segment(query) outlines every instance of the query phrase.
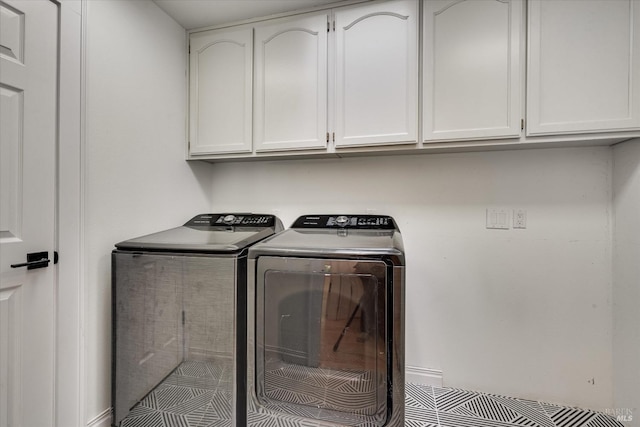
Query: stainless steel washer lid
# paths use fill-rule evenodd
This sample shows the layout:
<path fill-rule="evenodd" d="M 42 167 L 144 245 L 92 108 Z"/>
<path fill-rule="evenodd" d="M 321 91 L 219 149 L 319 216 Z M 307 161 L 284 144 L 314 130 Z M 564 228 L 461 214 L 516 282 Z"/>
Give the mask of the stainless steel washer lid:
<path fill-rule="evenodd" d="M 263 255 L 290 256 L 353 257 L 379 256 L 388 255 L 397 259 L 399 265 L 404 265 L 404 249 L 400 232 L 392 217 L 384 216 L 359 215 L 306 215 L 297 219 L 290 229 L 269 238 L 251 247 L 249 251 L 249 258 L 256 258 Z"/>
<path fill-rule="evenodd" d="M 220 253 L 235 253 L 283 229 L 281 221 L 273 215 L 257 214 L 200 214 L 188 221 L 185 225 L 164 231 L 158 232 L 121 242 L 115 245 L 118 250 L 179 252 Z"/>

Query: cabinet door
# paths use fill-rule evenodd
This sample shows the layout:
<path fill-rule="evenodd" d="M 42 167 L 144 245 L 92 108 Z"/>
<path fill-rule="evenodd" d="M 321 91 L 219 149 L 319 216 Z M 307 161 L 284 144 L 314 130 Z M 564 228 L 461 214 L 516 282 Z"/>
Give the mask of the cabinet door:
<path fill-rule="evenodd" d="M 409 143 L 417 141 L 418 58 L 417 43 L 418 34 L 417 21 L 417 0 L 376 3 L 335 10 L 336 76 L 335 103 L 335 146 L 360 146 L 395 143 Z"/>
<path fill-rule="evenodd" d="M 424 75 L 423 86 L 424 140 L 477 139 L 501 137 L 519 137 L 521 128 L 523 83 L 522 76 L 521 33 L 524 19 L 522 0 L 424 0 Z"/>
<path fill-rule="evenodd" d="M 252 32 L 251 28 L 232 31 L 212 31 L 191 34 L 190 42 L 190 154 L 231 153 L 251 151 L 252 101 Z"/>
<path fill-rule="evenodd" d="M 635 0 L 546 1 L 529 0 L 529 51 L 527 103 L 527 135 L 576 133 L 640 128 L 640 3 Z"/>
<path fill-rule="evenodd" d="M 254 135 L 256 151 L 325 148 L 327 144 L 327 30 L 328 14 L 322 14 L 272 21 L 268 24 L 255 28 L 255 108 Z"/>

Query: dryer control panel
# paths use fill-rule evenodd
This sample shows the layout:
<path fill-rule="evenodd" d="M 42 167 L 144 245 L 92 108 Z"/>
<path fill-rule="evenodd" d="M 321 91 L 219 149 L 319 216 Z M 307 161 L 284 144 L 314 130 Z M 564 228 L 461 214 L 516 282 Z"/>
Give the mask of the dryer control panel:
<path fill-rule="evenodd" d="M 315 229 L 340 229 L 344 228 L 355 229 L 390 230 L 398 229 L 392 217 L 388 216 L 370 215 L 306 215 L 298 218 L 294 223 L 291 228 Z"/>
<path fill-rule="evenodd" d="M 275 225 L 275 216 L 266 214 L 238 213 L 234 213 L 232 214 L 200 214 L 188 221 L 184 226 L 195 227 L 230 226 L 253 227 L 271 227 Z"/>

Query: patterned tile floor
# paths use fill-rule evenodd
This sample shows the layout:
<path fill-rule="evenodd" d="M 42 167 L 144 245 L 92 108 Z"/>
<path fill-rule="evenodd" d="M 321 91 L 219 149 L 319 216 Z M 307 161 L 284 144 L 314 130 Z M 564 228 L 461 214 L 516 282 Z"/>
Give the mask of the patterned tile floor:
<path fill-rule="evenodd" d="M 405 426 L 412 427 L 626 427 L 610 416 L 597 412 L 533 401 L 456 389 L 442 388 L 406 383 Z M 230 372 L 227 368 L 208 363 L 188 361 L 182 364 L 137 405 L 121 423 L 119 427 L 231 427 L 231 401 Z M 311 426 L 319 424 L 291 415 L 277 415 L 273 413 L 252 411 L 249 417 L 249 425 L 253 427 L 267 427 Z"/>

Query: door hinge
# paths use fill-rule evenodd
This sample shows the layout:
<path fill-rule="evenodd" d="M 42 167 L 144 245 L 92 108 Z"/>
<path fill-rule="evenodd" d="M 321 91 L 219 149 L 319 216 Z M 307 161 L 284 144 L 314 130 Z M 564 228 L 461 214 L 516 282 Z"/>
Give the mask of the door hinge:
<path fill-rule="evenodd" d="M 335 19 L 333 22 L 333 30 L 335 33 L 336 28 Z"/>
<path fill-rule="evenodd" d="M 330 22 L 327 22 L 327 32 L 330 32 L 330 28 L 331 26 Z"/>
<path fill-rule="evenodd" d="M 521 130 L 524 130 L 524 119 L 521 119 Z"/>
<path fill-rule="evenodd" d="M 332 142 L 335 142 L 335 132 L 333 132 L 332 135 Z"/>
<path fill-rule="evenodd" d="M 326 141 L 328 144 L 330 137 L 330 135 L 328 131 L 326 134 Z"/>

